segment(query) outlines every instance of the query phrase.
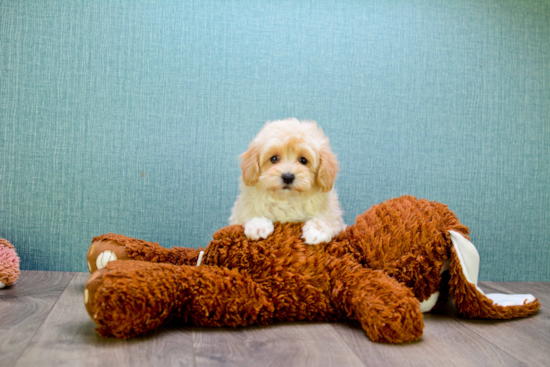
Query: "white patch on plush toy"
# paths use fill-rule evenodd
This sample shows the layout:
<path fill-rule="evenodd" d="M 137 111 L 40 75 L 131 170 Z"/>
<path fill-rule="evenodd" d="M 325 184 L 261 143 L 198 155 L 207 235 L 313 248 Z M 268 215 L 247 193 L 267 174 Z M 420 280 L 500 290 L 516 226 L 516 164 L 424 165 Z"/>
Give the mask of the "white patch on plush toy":
<path fill-rule="evenodd" d="M 86 304 L 88 303 L 89 295 L 88 289 L 85 289 L 84 293 L 84 297 L 85 303 Z"/>
<path fill-rule="evenodd" d="M 521 306 L 525 303 L 531 303 L 536 299 L 533 295 L 529 294 L 517 294 L 513 295 L 493 293 L 494 294 L 486 294 L 485 296 L 493 301 L 496 305 L 505 306 L 503 307 L 510 306 Z"/>
<path fill-rule="evenodd" d="M 198 267 L 201 264 L 204 253 L 204 251 L 200 251 L 196 266 Z"/>
<path fill-rule="evenodd" d="M 5 286 L 5 284 L 0 281 L 0 289 L 4 288 Z"/>
<path fill-rule="evenodd" d="M 106 266 L 108 262 L 115 260 L 117 260 L 117 258 L 114 252 L 107 250 L 101 253 L 98 257 L 96 261 L 96 263 L 97 269 L 101 269 Z"/>
<path fill-rule="evenodd" d="M 431 295 L 428 299 L 421 302 L 420 303 L 420 309 L 422 313 L 425 313 L 431 311 L 436 304 L 440 293 L 441 292 L 437 291 Z"/>
<path fill-rule="evenodd" d="M 89 261 L 87 261 L 87 265 L 90 273 L 91 271 L 92 273 L 91 266 L 91 265 Z"/>
<path fill-rule="evenodd" d="M 454 231 L 449 231 L 453 245 L 456 251 L 462 267 L 464 275 L 469 282 L 477 286 L 480 258 L 476 248 L 472 243 L 459 233 Z"/>
<path fill-rule="evenodd" d="M 454 231 L 449 231 L 454 248 L 457 254 L 467 281 L 475 285 L 477 290 L 491 300 L 496 304 L 504 307 L 509 306 L 520 306 L 535 301 L 536 298 L 530 294 L 516 294 L 512 295 L 495 293 L 491 294 L 485 294 L 477 285 L 479 269 L 479 255 L 476 248 L 472 243 L 459 233 Z"/>

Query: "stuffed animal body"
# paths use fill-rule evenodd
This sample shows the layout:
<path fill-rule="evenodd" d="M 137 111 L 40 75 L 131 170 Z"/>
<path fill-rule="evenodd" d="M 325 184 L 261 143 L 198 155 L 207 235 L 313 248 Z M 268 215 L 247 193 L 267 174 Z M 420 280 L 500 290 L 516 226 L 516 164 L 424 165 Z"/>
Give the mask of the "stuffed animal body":
<path fill-rule="evenodd" d="M 372 207 L 329 243 L 313 246 L 305 244 L 301 238 L 302 223 L 277 223 L 273 232 L 267 239 L 255 241 L 246 239 L 242 225 L 234 225 L 219 230 L 205 249 L 176 248 L 167 249 L 157 244 L 112 234 L 104 235 L 94 238 L 87 256 L 91 276 L 85 288 L 85 304 L 101 335 L 122 338 L 136 337 L 175 319 L 199 326 L 228 326 L 265 325 L 285 321 L 330 321 L 348 318 L 358 320 L 372 341 L 395 343 L 414 341 L 422 336 L 423 326 L 422 312 L 430 311 L 438 301 L 451 294 L 459 312 L 464 316 L 499 319 L 527 316 L 537 311 L 541 304 L 531 295 L 486 295 L 476 286 L 480 258 L 468 237 L 469 231 L 444 204 L 403 196 Z"/>
<path fill-rule="evenodd" d="M 13 245 L 8 241 L 4 239 L 0 238 L 0 289 L 14 284 L 18 278 L 20 274 L 20 270 L 19 266 L 20 260 L 17 254 Z"/>

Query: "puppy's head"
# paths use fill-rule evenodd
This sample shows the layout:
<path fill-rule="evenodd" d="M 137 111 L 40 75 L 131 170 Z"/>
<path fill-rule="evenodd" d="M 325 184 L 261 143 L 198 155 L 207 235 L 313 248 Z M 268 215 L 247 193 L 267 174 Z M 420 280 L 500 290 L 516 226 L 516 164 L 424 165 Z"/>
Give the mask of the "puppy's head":
<path fill-rule="evenodd" d="M 301 122 L 294 118 L 267 123 L 250 144 L 249 149 L 241 155 L 241 165 L 244 183 L 248 186 L 260 185 L 265 189 L 281 195 L 304 192 L 317 189 L 327 193 L 332 189 L 338 170 L 338 163 L 330 148 L 329 140 L 315 122 L 305 121 Z"/>

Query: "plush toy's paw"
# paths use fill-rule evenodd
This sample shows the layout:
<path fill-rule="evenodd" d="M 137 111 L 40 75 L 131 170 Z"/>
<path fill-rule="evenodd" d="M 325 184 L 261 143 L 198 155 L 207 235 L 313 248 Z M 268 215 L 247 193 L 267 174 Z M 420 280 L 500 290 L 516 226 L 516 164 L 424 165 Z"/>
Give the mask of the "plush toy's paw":
<path fill-rule="evenodd" d="M 116 240 L 115 235 L 105 235 L 95 238 L 94 238 L 87 254 L 87 266 L 90 273 L 94 273 L 96 270 L 104 268 L 108 262 L 116 260 L 128 260 L 130 258 L 126 252 L 126 246 L 119 241 Z"/>
<path fill-rule="evenodd" d="M 303 233 L 302 237 L 305 243 L 311 245 L 315 245 L 326 242 L 330 242 L 332 238 L 331 230 L 327 224 L 321 220 L 317 219 L 313 219 L 306 222 L 302 228 Z"/>
<path fill-rule="evenodd" d="M 245 223 L 244 226 L 245 230 L 245 234 L 247 238 L 253 240 L 266 239 L 273 232 L 274 228 L 272 221 L 264 217 L 255 217 Z"/>
<path fill-rule="evenodd" d="M 158 264 L 141 261 L 113 261 L 103 268 L 94 272 L 87 281 L 84 291 L 84 303 L 89 315 L 97 325 L 99 334 L 106 337 L 114 337 L 126 339 L 143 334 L 160 326 L 171 316 L 172 310 L 171 305 L 177 302 L 177 296 L 167 290 L 177 289 L 177 282 L 171 281 L 170 276 L 174 274 L 173 268 L 166 271 L 163 264 Z"/>

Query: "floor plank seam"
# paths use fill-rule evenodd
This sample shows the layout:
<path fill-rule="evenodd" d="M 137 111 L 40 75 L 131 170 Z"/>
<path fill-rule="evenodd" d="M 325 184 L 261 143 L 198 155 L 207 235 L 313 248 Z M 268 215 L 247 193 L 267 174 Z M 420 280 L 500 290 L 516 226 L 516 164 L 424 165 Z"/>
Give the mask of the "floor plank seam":
<path fill-rule="evenodd" d="M 453 319 L 458 322 L 464 327 L 468 330 L 469 333 L 472 333 L 483 340 L 484 340 L 498 350 L 509 356 L 511 358 L 515 360 L 519 363 L 523 365 L 527 365 L 525 361 L 521 361 L 515 356 L 511 354 L 506 350 L 493 343 L 493 342 L 482 335 L 471 328 L 465 323 L 463 321 L 468 319 L 465 319 L 454 316 L 449 316 Z"/>
<path fill-rule="evenodd" d="M 347 342 L 340 334 L 334 326 L 334 323 L 331 323 L 331 326 L 340 340 L 342 340 L 344 343 L 349 349 L 356 357 L 361 363 L 363 366 L 367 367 L 367 366 L 360 356 L 355 352 L 354 347 Z M 373 343 L 375 343 L 369 339 L 365 332 L 365 338 L 367 338 L 366 342 Z M 337 321 L 347 326 L 343 319 L 342 321 Z"/>
<path fill-rule="evenodd" d="M 19 362 L 25 353 L 25 352 L 35 337 L 51 314 L 51 313 L 57 304 L 59 300 L 68 287 L 75 277 L 76 272 L 66 272 L 68 273 L 72 273 L 70 280 L 67 283 L 63 289 L 63 290 L 59 295 L 48 311 L 47 314 L 31 336 L 19 355 L 14 361 L 13 365 L 11 366 L 16 366 Z"/>
<path fill-rule="evenodd" d="M 192 344 L 193 362 L 193 366 L 196 367 L 197 365 L 196 359 L 195 344 L 195 330 L 191 329 L 191 336 Z"/>

